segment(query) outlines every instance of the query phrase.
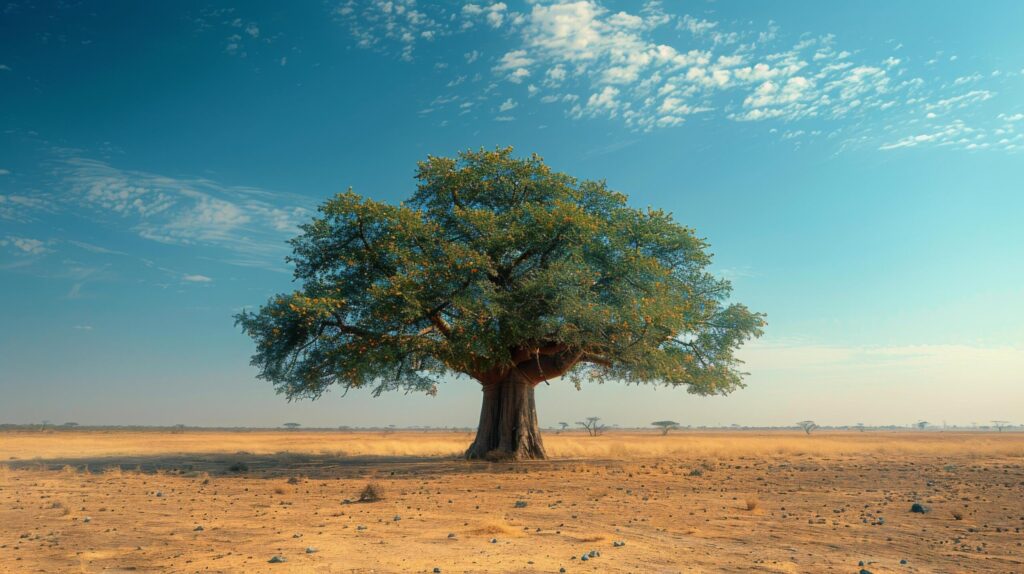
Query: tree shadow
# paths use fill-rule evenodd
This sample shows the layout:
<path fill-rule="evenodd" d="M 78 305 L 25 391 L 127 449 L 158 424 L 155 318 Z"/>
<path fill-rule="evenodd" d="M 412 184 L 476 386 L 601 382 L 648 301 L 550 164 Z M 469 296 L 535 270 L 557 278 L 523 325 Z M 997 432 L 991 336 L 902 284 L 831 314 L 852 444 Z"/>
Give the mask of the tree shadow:
<path fill-rule="evenodd" d="M 448 456 L 354 456 L 284 452 L 257 454 L 241 451 L 234 453 L 199 453 L 144 455 L 118 455 L 98 457 L 66 457 L 43 459 L 10 460 L 4 463 L 10 470 L 63 470 L 72 469 L 84 473 L 102 473 L 115 468 L 127 472 L 179 474 L 188 476 L 206 473 L 212 476 L 228 476 L 267 479 L 297 476 L 315 479 L 364 478 L 368 476 L 380 477 L 423 474 L 432 475 L 479 473 L 484 474 L 519 472 L 538 470 L 555 470 L 579 462 L 574 459 L 508 462 L 468 461 L 462 457 Z"/>

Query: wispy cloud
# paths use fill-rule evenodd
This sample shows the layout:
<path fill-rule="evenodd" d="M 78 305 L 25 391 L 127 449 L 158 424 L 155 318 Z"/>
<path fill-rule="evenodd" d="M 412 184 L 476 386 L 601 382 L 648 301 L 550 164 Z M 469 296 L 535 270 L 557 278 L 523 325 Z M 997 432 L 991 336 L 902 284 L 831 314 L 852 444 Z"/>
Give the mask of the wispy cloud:
<path fill-rule="evenodd" d="M 287 250 L 285 240 L 296 233 L 298 224 L 310 213 L 309 201 L 299 196 L 237 186 L 228 186 L 206 179 L 185 179 L 120 169 L 103 162 L 82 158 L 71 158 L 62 161 L 58 169 L 62 183 L 69 191 L 71 200 L 89 209 L 98 217 L 114 223 L 127 222 L 130 229 L 145 239 L 174 245 L 204 245 L 222 248 L 231 254 L 226 260 L 236 264 L 280 269 Z"/>
<path fill-rule="evenodd" d="M 187 274 L 182 277 L 182 280 L 186 282 L 199 283 L 209 283 L 213 282 L 213 279 L 207 276 L 199 274 Z"/>

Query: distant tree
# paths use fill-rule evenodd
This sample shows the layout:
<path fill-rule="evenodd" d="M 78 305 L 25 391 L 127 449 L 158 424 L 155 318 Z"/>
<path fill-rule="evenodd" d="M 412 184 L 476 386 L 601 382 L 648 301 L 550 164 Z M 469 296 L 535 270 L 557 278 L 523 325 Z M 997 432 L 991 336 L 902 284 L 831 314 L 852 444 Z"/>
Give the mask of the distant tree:
<path fill-rule="evenodd" d="M 567 429 L 570 425 L 566 422 L 560 422 L 558 423 L 563 431 Z"/>
<path fill-rule="evenodd" d="M 914 425 L 920 430 L 923 430 L 930 424 L 926 421 L 919 421 Z"/>
<path fill-rule="evenodd" d="M 667 420 L 663 421 L 656 421 L 652 423 L 651 422 L 652 426 L 658 427 L 662 431 L 662 435 L 667 435 L 670 430 L 677 429 L 681 426 L 678 422 Z"/>
<path fill-rule="evenodd" d="M 857 430 L 861 432 L 864 432 L 865 428 L 865 424 L 863 423 L 857 423 L 856 426 Z"/>
<path fill-rule="evenodd" d="M 802 421 L 795 423 L 807 433 L 805 434 L 809 435 L 815 430 L 820 427 L 814 422 L 810 420 Z"/>
<path fill-rule="evenodd" d="M 991 421 L 993 426 L 1001 433 L 1005 427 L 1006 429 L 1011 424 L 1007 421 L 998 420 L 996 421 Z"/>
<path fill-rule="evenodd" d="M 171 432 L 173 434 L 181 434 L 185 432 L 186 426 L 185 424 L 176 424 L 172 427 Z"/>
<path fill-rule="evenodd" d="M 71 428 L 79 426 L 79 423 L 75 422 L 65 422 L 62 426 Z"/>
<path fill-rule="evenodd" d="M 587 431 L 589 436 L 599 436 L 607 427 L 604 425 L 599 423 L 600 419 L 599 417 L 588 417 L 583 421 L 579 421 L 575 424 L 582 426 Z"/>
<path fill-rule="evenodd" d="M 536 155 L 520 159 L 508 148 L 465 152 L 454 158 L 431 156 L 417 167 L 417 190 L 407 202 L 394 206 L 348 192 L 328 200 L 291 243 L 298 290 L 274 296 L 256 312 L 244 311 L 235 320 L 257 344 L 252 364 L 288 398 L 317 398 L 335 384 L 346 389 L 372 387 L 374 395 L 393 390 L 436 392 L 439 383 L 461 373 L 480 383 L 483 398 L 476 438 L 466 453 L 467 458 L 537 459 L 546 457 L 538 427 L 534 389 L 538 384 L 565 376 L 579 387 L 583 378 L 682 387 L 695 394 L 725 394 L 743 386 L 743 371 L 734 351 L 763 331 L 764 317 L 740 304 L 729 304 L 730 283 L 711 274 L 707 242 L 664 210 L 631 208 L 625 195 L 608 189 L 604 181 L 582 181 L 552 170 Z"/>
<path fill-rule="evenodd" d="M 283 426 L 291 430 L 293 430 L 298 428 L 302 425 L 300 423 L 290 422 L 286 423 L 284 423 Z"/>

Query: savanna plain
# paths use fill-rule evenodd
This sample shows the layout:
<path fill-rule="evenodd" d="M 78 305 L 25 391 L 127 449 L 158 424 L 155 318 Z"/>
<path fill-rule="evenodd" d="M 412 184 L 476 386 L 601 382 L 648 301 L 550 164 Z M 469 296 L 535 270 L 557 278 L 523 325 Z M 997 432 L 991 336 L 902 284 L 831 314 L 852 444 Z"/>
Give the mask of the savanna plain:
<path fill-rule="evenodd" d="M 1024 433 L 910 431 L 880 432 L 687 431 L 672 433 L 614 431 L 594 438 L 576 432 L 544 433 L 550 460 L 517 463 L 464 461 L 459 456 L 472 439 L 471 433 L 447 431 L 350 432 L 346 431 L 139 431 L 53 430 L 0 432 L 0 572 L 282 572 L 341 573 L 384 572 L 875 572 L 1024 572 Z"/>

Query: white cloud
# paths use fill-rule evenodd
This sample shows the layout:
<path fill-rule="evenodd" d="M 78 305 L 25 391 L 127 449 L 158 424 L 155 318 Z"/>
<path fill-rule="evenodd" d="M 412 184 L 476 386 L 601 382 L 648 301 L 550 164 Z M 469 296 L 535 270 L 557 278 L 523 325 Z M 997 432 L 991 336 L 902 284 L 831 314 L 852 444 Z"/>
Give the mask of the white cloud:
<path fill-rule="evenodd" d="M 347 26 L 358 48 L 391 51 L 384 40 L 389 40 L 397 43 L 399 58 L 408 61 L 412 61 L 417 39 L 432 40 L 435 36 L 447 32 L 445 24 L 420 10 L 415 0 L 370 0 L 366 2 L 348 0 L 334 10 L 335 17 Z"/>
<path fill-rule="evenodd" d="M 835 35 L 798 34 L 787 49 L 780 26 L 774 22 L 715 21 L 686 14 L 669 15 L 659 0 L 623 6 L 624 10 L 611 10 L 595 0 L 551 2 L 529 2 L 524 13 L 513 12 L 503 3 L 474 2 L 451 8 L 422 4 L 444 34 L 458 34 L 459 26 L 500 25 L 510 41 L 490 69 L 497 80 L 480 93 L 495 109 L 522 94 L 546 104 L 562 104 L 570 118 L 614 117 L 631 129 L 643 131 L 682 125 L 688 115 L 700 112 L 735 121 L 835 122 L 827 131 L 836 136 L 845 131 L 852 134 L 836 140 L 846 145 L 893 145 L 901 139 L 924 134 L 913 123 L 928 114 L 941 115 L 990 98 L 995 93 L 982 85 L 996 77 L 976 73 L 945 81 L 929 71 L 930 81 L 913 75 L 914 60 L 893 55 L 872 61 L 855 47 L 842 50 Z M 455 69 L 449 88 L 460 86 L 468 74 Z M 977 86 L 967 94 L 949 95 L 953 86 Z M 482 55 L 476 50 L 465 54 L 466 63 L 474 63 Z M 670 23 L 686 34 L 660 28 Z M 895 40 L 887 43 L 893 51 L 901 48 Z M 403 0 L 392 7 L 411 5 L 412 0 Z M 376 23 L 391 21 L 379 16 Z M 581 102 L 575 94 L 587 94 Z"/>
<path fill-rule="evenodd" d="M 926 105 L 926 109 L 933 110 L 939 109 L 962 108 L 991 99 L 995 95 L 987 90 L 975 90 L 966 93 L 939 100 L 934 103 Z"/>
<path fill-rule="evenodd" d="M 679 28 L 684 29 L 696 36 L 701 36 L 714 29 L 719 25 L 715 22 L 695 18 L 689 15 L 685 15 L 679 22 Z"/>
<path fill-rule="evenodd" d="M 197 283 L 209 283 L 213 281 L 213 279 L 207 276 L 199 274 L 187 274 L 182 277 L 182 281 Z"/>
<path fill-rule="evenodd" d="M 39 212 L 53 212 L 54 208 L 48 198 L 44 197 L 35 197 L 15 194 L 7 195 L 0 194 L 0 219 L 12 221 L 25 222 L 33 220 L 34 213 Z"/>
<path fill-rule="evenodd" d="M 0 169 L 0 176 L 9 175 L 11 172 L 7 169 Z"/>
<path fill-rule="evenodd" d="M 47 242 L 42 241 L 37 239 L 13 236 L 8 236 L 4 239 L 0 239 L 0 246 L 10 247 L 14 249 L 16 253 L 23 255 L 38 256 L 53 252 L 53 249 L 47 247 Z"/>
<path fill-rule="evenodd" d="M 518 103 L 511 98 L 510 98 L 505 101 L 499 106 L 499 112 L 505 112 L 514 109 L 518 107 Z"/>

